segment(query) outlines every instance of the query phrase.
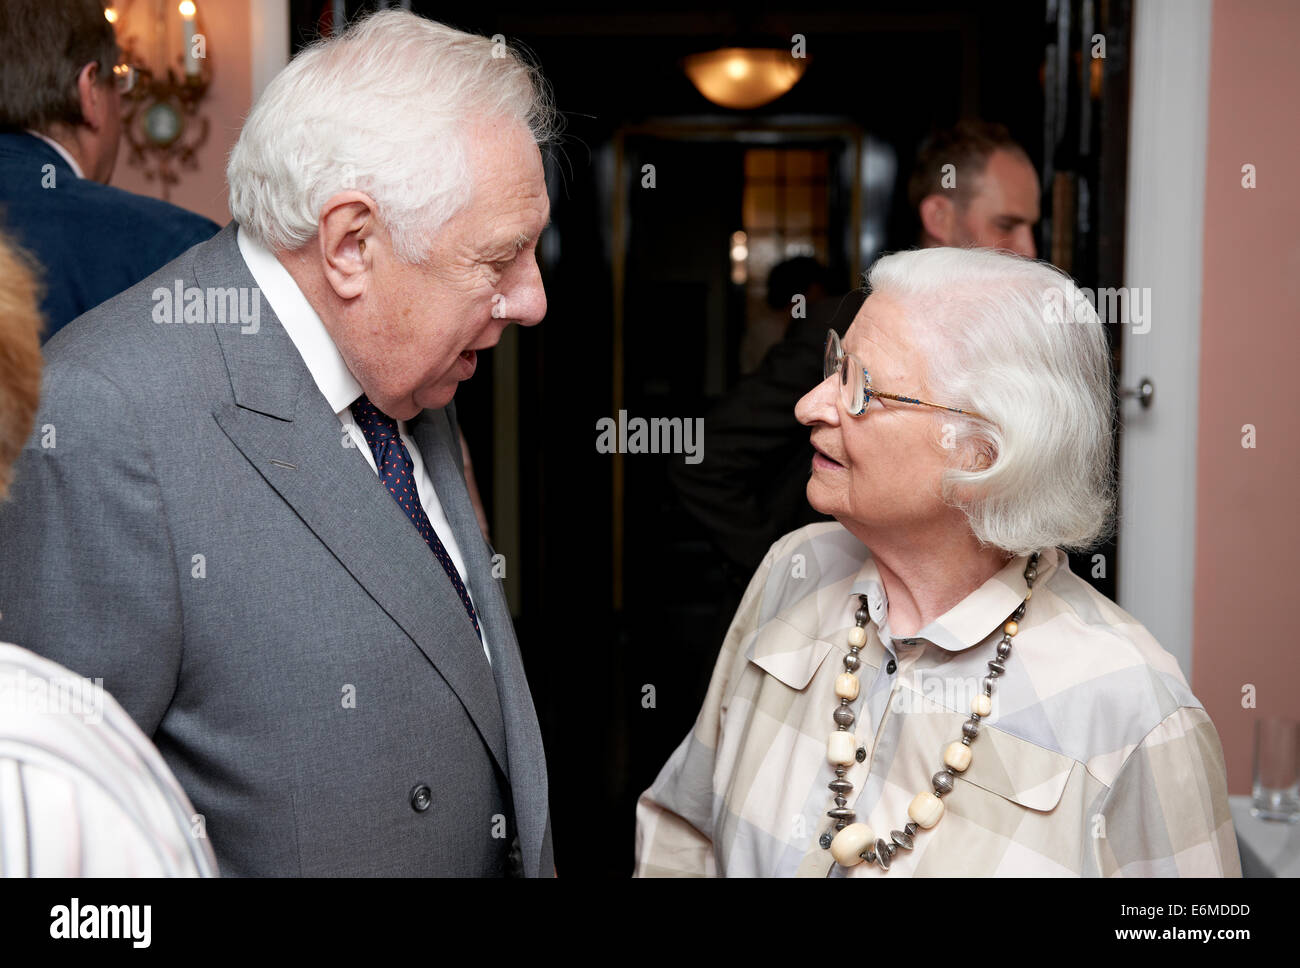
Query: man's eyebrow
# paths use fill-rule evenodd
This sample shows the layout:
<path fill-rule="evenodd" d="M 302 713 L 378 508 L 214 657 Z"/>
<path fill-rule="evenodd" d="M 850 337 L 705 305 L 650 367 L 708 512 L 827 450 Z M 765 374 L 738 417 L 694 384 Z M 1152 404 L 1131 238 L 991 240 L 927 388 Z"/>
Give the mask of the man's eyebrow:
<path fill-rule="evenodd" d="M 516 248 L 520 248 L 534 241 L 534 238 L 523 232 L 520 232 L 515 239 L 515 244 Z M 538 232 L 538 236 L 548 228 L 552 223 L 549 213 L 547 220 Z"/>

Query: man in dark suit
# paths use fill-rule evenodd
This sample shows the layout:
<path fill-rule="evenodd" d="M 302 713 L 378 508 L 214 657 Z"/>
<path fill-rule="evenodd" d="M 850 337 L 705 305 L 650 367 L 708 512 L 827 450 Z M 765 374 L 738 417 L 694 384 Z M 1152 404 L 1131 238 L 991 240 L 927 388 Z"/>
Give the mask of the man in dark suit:
<path fill-rule="evenodd" d="M 43 269 L 43 311 L 46 340 L 75 317 L 124 290 L 219 229 L 215 222 L 173 205 L 108 186 L 120 142 L 122 90 L 134 75 L 122 65 L 112 26 L 105 20 L 101 0 L 6 0 L 0 7 L 0 223 Z"/>
<path fill-rule="evenodd" d="M 273 81 L 247 119 L 227 168 L 235 222 L 137 285 L 74 322 L 48 344 L 42 411 L 16 472 L 13 501 L 0 510 L 0 634 L 102 682 L 156 744 L 202 818 L 224 875 L 553 875 L 546 766 L 538 724 L 492 552 L 480 533 L 463 478 L 453 394 L 508 325 L 540 323 L 547 307 L 534 249 L 550 214 L 539 144 L 549 137 L 553 117 L 535 72 L 500 45 L 396 10 L 380 12 L 302 53 Z"/>

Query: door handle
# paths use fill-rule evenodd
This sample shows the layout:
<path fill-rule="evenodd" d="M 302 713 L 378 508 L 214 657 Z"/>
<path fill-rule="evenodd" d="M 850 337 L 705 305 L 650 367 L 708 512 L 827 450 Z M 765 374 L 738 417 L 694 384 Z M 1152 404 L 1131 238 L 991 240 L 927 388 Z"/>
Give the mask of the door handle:
<path fill-rule="evenodd" d="M 1154 386 L 1149 377 L 1143 377 L 1136 388 L 1120 388 L 1118 392 L 1121 399 L 1132 397 L 1137 399 L 1143 409 L 1150 409 L 1154 396 Z"/>

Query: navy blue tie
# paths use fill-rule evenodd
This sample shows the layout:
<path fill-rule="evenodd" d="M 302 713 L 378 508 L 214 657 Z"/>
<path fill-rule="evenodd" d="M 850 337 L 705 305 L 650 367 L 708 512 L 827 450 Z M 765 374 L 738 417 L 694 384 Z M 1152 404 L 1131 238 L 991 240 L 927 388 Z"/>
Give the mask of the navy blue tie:
<path fill-rule="evenodd" d="M 399 434 L 395 420 L 383 413 L 363 394 L 351 405 L 351 411 L 368 443 L 375 458 L 381 481 L 427 543 L 447 574 L 460 599 L 481 642 L 482 634 L 476 612 L 458 570 L 430 522 L 420 502 L 413 474 L 413 462 Z"/>

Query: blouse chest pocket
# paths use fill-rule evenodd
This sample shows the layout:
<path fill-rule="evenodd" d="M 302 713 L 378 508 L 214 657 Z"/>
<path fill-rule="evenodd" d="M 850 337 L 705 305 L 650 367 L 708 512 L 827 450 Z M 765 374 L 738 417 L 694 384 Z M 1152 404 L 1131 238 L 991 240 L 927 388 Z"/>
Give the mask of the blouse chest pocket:
<path fill-rule="evenodd" d="M 964 772 L 957 774 L 959 779 L 1021 806 L 1040 812 L 1051 812 L 1061 800 L 1070 776 L 1076 764 L 1072 758 L 1011 734 L 986 723 L 981 723 L 979 734 L 971 743 L 971 763 Z M 960 794 L 960 781 L 954 790 L 954 798 Z M 961 737 L 959 724 L 955 735 Z"/>
<path fill-rule="evenodd" d="M 831 642 L 812 637 L 779 619 L 773 619 L 762 626 L 746 648 L 745 655 L 749 662 L 792 689 L 801 690 L 807 687 L 833 647 Z"/>

